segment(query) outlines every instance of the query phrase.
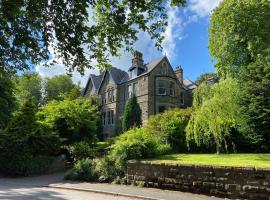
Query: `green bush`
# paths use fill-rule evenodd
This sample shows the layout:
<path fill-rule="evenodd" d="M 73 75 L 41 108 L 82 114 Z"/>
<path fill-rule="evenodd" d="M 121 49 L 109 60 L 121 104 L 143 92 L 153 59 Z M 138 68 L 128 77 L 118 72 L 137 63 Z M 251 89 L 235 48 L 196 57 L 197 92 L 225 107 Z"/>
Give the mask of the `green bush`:
<path fill-rule="evenodd" d="M 84 98 L 80 98 L 75 100 L 53 101 L 49 102 L 45 107 L 44 105 L 37 114 L 39 123 L 43 124 L 51 128 L 58 133 L 61 138 L 66 140 L 63 142 L 67 145 L 82 141 L 87 141 L 91 144 L 96 142 L 97 138 L 97 130 L 100 117 L 97 106 L 94 105 L 90 106 L 90 101 Z"/>
<path fill-rule="evenodd" d="M 85 141 L 80 141 L 82 142 L 79 142 L 69 146 L 68 149 L 69 151 L 71 156 L 76 160 L 87 158 L 91 158 L 95 157 L 96 153 L 95 151 L 97 151 L 92 147 L 91 147 L 89 143 Z"/>
<path fill-rule="evenodd" d="M 114 162 L 115 170 L 121 173 L 126 173 L 127 160 L 138 159 L 147 158 L 162 154 L 170 150 L 170 146 L 161 143 L 158 137 L 154 137 L 147 132 L 145 128 L 135 128 L 130 130 L 119 136 L 115 142 L 111 147 L 111 149 L 108 155 L 109 159 Z"/>
<path fill-rule="evenodd" d="M 1 174 L 7 176 L 25 176 L 36 175 L 44 173 L 48 170 L 49 166 L 53 163 L 54 157 L 50 156 L 36 156 L 34 157 L 31 153 L 23 151 L 24 152 L 16 152 L 18 153 L 12 155 L 12 157 L 6 156 L 1 156 L 1 160 L 0 171 Z"/>
<path fill-rule="evenodd" d="M 122 125 L 123 131 L 126 131 L 130 129 L 131 128 L 137 127 L 141 125 L 142 124 L 141 115 L 141 110 L 139 104 L 138 104 L 136 96 L 135 96 L 131 98 L 130 98 L 126 104 L 125 107 L 124 112 L 122 118 Z"/>
<path fill-rule="evenodd" d="M 90 181 L 97 180 L 98 176 L 98 175 L 95 168 L 95 164 L 94 160 L 87 158 L 86 159 L 82 159 L 77 161 L 74 166 L 70 173 L 65 177 L 66 179 L 73 180 L 77 180 Z"/>
<path fill-rule="evenodd" d="M 91 178 L 100 177 L 101 181 L 106 180 L 112 181 L 118 177 L 122 177 L 125 175 L 127 168 L 127 160 L 147 158 L 153 157 L 157 155 L 164 154 L 170 151 L 170 146 L 161 143 L 159 137 L 154 137 L 150 134 L 143 128 L 134 128 L 124 133 L 115 139 L 115 143 L 111 146 L 107 156 L 102 158 L 96 159 L 91 162 L 91 170 L 89 167 L 89 171 L 83 170 L 82 169 L 81 164 L 82 160 L 75 165 L 73 170 L 67 178 L 72 179 L 82 180 L 81 179 L 78 174 L 82 171 L 85 173 L 89 173 L 90 180 L 94 180 Z M 87 177 L 87 174 L 82 176 Z"/>
<path fill-rule="evenodd" d="M 185 129 L 191 116 L 191 109 L 182 109 L 176 108 L 163 112 L 165 113 L 158 114 L 150 117 L 147 124 L 146 129 L 150 134 L 154 135 L 154 137 L 159 137 L 162 143 L 165 144 L 169 144 L 172 148 L 174 151 L 181 152 L 187 151 L 186 138 L 186 134 Z"/>
<path fill-rule="evenodd" d="M 46 169 L 51 162 L 53 156 L 58 154 L 60 150 L 60 140 L 58 136 L 54 133 L 50 131 L 47 127 L 41 126 L 37 123 L 35 118 L 36 106 L 32 101 L 27 101 L 22 107 L 16 114 L 7 127 L 7 128 L 0 136 L 0 173 L 4 175 L 8 175 L 13 176 L 17 175 L 24 176 L 41 173 Z"/>

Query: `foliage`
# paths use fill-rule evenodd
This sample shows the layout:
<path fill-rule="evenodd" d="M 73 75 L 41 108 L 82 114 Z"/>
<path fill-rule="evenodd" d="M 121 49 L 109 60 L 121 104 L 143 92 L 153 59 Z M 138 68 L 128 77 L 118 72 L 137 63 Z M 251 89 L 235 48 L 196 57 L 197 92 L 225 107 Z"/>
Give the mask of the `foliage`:
<path fill-rule="evenodd" d="M 15 115 L 5 130 L 0 136 L 0 161 L 1 159 L 0 173 L 7 175 L 28 175 L 43 172 L 50 163 L 52 159 L 48 158 L 58 154 L 60 149 L 60 142 L 59 138 L 56 134 L 52 132 L 46 127 L 40 125 L 36 122 L 35 115 L 36 110 L 37 106 L 30 100 L 27 100 L 21 108 Z"/>
<path fill-rule="evenodd" d="M 182 151 L 182 152 L 187 150 L 186 141 L 186 136 L 185 129 L 187 125 L 191 115 L 191 109 L 180 109 L 176 108 L 164 112 L 164 113 L 159 114 L 152 116 L 149 118 L 148 123 L 146 127 L 147 131 L 156 137 L 159 137 L 161 141 L 165 144 L 169 144 L 172 148 L 173 149 L 177 151 Z"/>
<path fill-rule="evenodd" d="M 15 154 L 13 154 L 11 158 L 6 157 L 6 156 L 2 157 L 2 154 L 0 158 L 1 160 L 0 172 L 2 175 L 9 176 L 22 176 L 39 175 L 46 172 L 53 161 L 55 157 L 49 156 L 35 156 L 35 157 L 31 154 L 27 152 L 20 152 L 20 151 Z"/>
<path fill-rule="evenodd" d="M 216 62 L 216 67 L 218 71 L 222 76 L 229 75 L 237 76 L 238 73 L 245 69 L 247 65 L 257 60 L 260 55 L 265 53 L 266 49 L 270 47 L 270 39 L 269 35 L 270 25 L 269 21 L 270 15 L 270 4 L 269 0 L 262 0 L 258 1 L 250 0 L 243 0 L 239 1 L 231 0 L 227 0 L 221 2 L 219 7 L 216 8 L 211 16 L 211 25 L 209 31 L 209 45 L 210 53 L 214 58 Z"/>
<path fill-rule="evenodd" d="M 16 98 L 15 100 L 13 89 L 14 91 L 14 85 L 9 74 L 4 72 L 0 70 L 0 130 L 4 128 L 7 124 L 11 117 L 12 113 L 15 109 L 16 103 Z"/>
<path fill-rule="evenodd" d="M 270 48 L 267 56 L 263 56 L 265 55 L 258 56 L 258 61 L 254 63 L 247 66 L 245 72 L 242 72 L 241 79 L 244 83 L 243 89 L 244 93 L 242 103 L 245 112 L 248 116 L 250 120 L 251 127 L 254 134 L 252 136 L 252 141 L 254 141 L 252 145 L 253 149 L 257 151 L 263 151 L 270 152 L 270 86 Z"/>
<path fill-rule="evenodd" d="M 240 1 L 228 0 L 222 2 L 218 8 L 213 13 L 211 17 L 211 25 L 209 33 L 210 43 L 210 52 L 216 61 L 216 66 L 218 71 L 223 77 L 230 76 L 234 76 L 241 83 L 239 86 L 241 91 L 243 91 L 243 96 L 241 100 L 241 104 L 248 119 L 252 134 L 249 134 L 251 142 L 258 145 L 253 144 L 248 147 L 263 151 L 269 151 L 269 133 L 270 121 L 269 98 L 269 71 L 270 39 L 269 35 L 270 25 L 269 21 L 270 15 L 270 2 L 267 0 L 253 1 L 255 0 L 246 0 Z"/>
<path fill-rule="evenodd" d="M 76 143 L 75 143 L 69 146 L 68 148 L 70 153 L 75 160 L 77 160 L 87 158 L 92 158 L 96 155 L 95 150 L 92 146 L 91 148 L 92 145 L 85 141 L 81 141 Z"/>
<path fill-rule="evenodd" d="M 108 155 L 109 160 L 113 161 L 115 170 L 117 173 L 122 174 L 126 172 L 127 162 L 128 160 L 146 158 L 152 157 L 156 155 L 163 154 L 171 149 L 168 145 L 163 145 L 160 141 L 158 137 L 154 137 L 150 134 L 143 128 L 135 128 L 130 130 L 119 136 L 115 142 L 111 147 L 111 149 Z"/>
<path fill-rule="evenodd" d="M 81 180 L 83 176 L 83 180 L 93 180 L 93 178 L 99 178 L 99 181 L 111 181 L 118 177 L 123 177 L 126 172 L 127 165 L 127 161 L 133 159 L 150 158 L 168 152 L 171 148 L 167 145 L 162 144 L 158 137 L 154 137 L 150 134 L 143 128 L 134 128 L 124 133 L 115 139 L 115 143 L 110 146 L 110 149 L 107 155 L 103 157 L 95 159 L 92 162 L 83 160 L 78 161 L 75 166 L 71 172 L 67 177 L 68 179 L 77 180 Z M 86 169 L 81 164 L 87 161 L 87 165 L 90 167 Z M 79 175 L 81 173 L 84 175 Z"/>
<path fill-rule="evenodd" d="M 41 102 L 42 94 L 42 80 L 40 76 L 36 73 L 26 73 L 24 74 L 16 77 L 15 80 L 15 95 L 17 99 L 21 106 L 25 101 L 31 99 L 38 103 Z"/>
<path fill-rule="evenodd" d="M 196 90 L 194 97 L 193 107 L 194 111 L 186 129 L 187 135 L 186 135 L 188 143 L 194 140 L 196 144 L 200 146 L 201 143 L 208 144 L 215 143 L 217 153 L 219 153 L 221 148 L 224 147 L 227 149 L 227 141 L 230 136 L 232 129 L 235 129 L 243 132 L 248 130 L 247 122 L 245 116 L 242 111 L 241 106 L 239 103 L 239 99 L 241 98 L 241 92 L 238 85 L 237 81 L 233 79 L 229 78 L 228 79 L 222 80 L 218 83 L 211 85 L 205 83 L 199 86 Z"/>
<path fill-rule="evenodd" d="M 71 180 L 76 180 L 91 181 L 95 180 L 98 178 L 98 174 L 96 173 L 94 160 L 87 158 L 86 159 L 82 159 L 77 161 L 74 166 L 70 173 L 64 178 Z"/>
<path fill-rule="evenodd" d="M 42 61 L 46 61 L 51 58 L 50 53 L 53 52 L 52 65 L 56 62 L 65 64 L 69 72 L 76 70 L 83 73 L 85 68 L 91 68 L 96 60 L 100 69 L 108 66 L 108 62 L 109 56 L 118 56 L 121 48 L 129 50 L 137 39 L 138 32 L 143 31 L 156 41 L 156 46 L 161 48 L 161 43 L 164 37 L 162 34 L 165 30 L 167 23 L 167 8 L 170 4 L 173 6 L 179 6 L 184 4 L 186 0 L 173 0 L 169 1 L 159 0 L 133 0 L 129 1 L 125 0 L 102 0 L 58 1 L 12 0 L 5 0 L 0 2 L 0 33 L 1 37 L 0 48 L 0 66 L 6 70 L 18 70 L 27 69 L 31 66 L 38 64 Z"/>
<path fill-rule="evenodd" d="M 73 100 L 51 101 L 47 105 L 43 106 L 37 114 L 40 123 L 45 125 L 51 128 L 58 133 L 61 138 L 65 139 L 64 144 L 72 144 L 76 142 L 83 141 L 88 141 L 89 144 L 96 142 L 97 130 L 97 124 L 99 123 L 100 117 L 97 106 L 94 105 L 90 106 L 89 100 L 82 98 Z"/>
<path fill-rule="evenodd" d="M 142 124 L 141 115 L 141 109 L 137 101 L 137 99 L 135 95 L 134 97 L 130 98 L 126 104 L 125 107 L 122 117 L 122 127 L 123 131 L 126 131 L 133 127 L 137 127 L 141 125 Z"/>
<path fill-rule="evenodd" d="M 67 75 L 59 75 L 51 78 L 47 78 L 45 86 L 45 96 L 44 98 L 46 102 L 53 100 L 63 100 L 66 98 L 65 97 L 72 100 L 79 96 L 78 94 L 80 93 L 78 86 L 75 86 L 72 81 L 71 77 Z"/>
<path fill-rule="evenodd" d="M 213 73 L 207 72 L 202 74 L 196 79 L 195 83 L 198 85 L 199 85 L 210 80 L 215 81 L 213 82 L 217 82 L 219 78 L 217 73 Z"/>

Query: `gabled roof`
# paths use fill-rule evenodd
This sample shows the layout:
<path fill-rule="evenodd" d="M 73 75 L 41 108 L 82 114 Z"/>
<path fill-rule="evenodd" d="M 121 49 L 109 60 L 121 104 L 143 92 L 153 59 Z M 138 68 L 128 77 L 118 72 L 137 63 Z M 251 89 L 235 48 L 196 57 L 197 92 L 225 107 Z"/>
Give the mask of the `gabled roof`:
<path fill-rule="evenodd" d="M 113 67 L 112 67 L 108 70 L 97 76 L 97 75 L 90 74 L 86 87 L 83 94 L 85 95 L 87 91 L 89 86 L 89 82 L 91 81 L 93 85 L 96 92 L 98 93 L 104 81 L 107 74 L 108 74 L 115 85 L 117 85 L 125 83 L 129 81 L 148 74 L 165 59 L 169 59 L 165 56 L 162 57 L 157 59 L 149 63 L 144 65 L 145 71 L 141 74 L 140 75 L 133 78 L 130 77 L 128 73 L 120 69 Z M 189 90 L 194 89 L 196 86 L 196 84 L 190 80 L 189 79 L 185 79 L 184 81 L 183 79 L 183 85 L 184 89 Z"/>
<path fill-rule="evenodd" d="M 83 95 L 86 95 L 90 82 L 91 82 L 94 88 L 95 92 L 98 92 L 98 89 L 101 83 L 102 79 L 104 73 L 100 74 L 102 75 L 98 75 L 90 74 L 85 88 L 83 92 Z"/>

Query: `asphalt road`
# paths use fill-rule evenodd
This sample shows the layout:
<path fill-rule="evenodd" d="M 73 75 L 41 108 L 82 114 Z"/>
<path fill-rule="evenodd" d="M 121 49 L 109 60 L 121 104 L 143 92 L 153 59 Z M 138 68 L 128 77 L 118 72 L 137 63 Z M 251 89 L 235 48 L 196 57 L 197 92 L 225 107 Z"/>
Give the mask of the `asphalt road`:
<path fill-rule="evenodd" d="M 19 178 L 0 178 L 0 200 L 143 200 L 142 196 L 153 199 L 172 200 L 223 200 L 219 198 L 180 192 L 161 190 L 157 189 L 145 188 L 141 188 L 129 186 L 109 184 L 103 184 L 80 182 L 72 182 L 63 180 L 64 174 L 60 173 L 61 174 L 54 174 L 37 177 Z M 125 194 L 125 196 L 121 196 L 121 194 Z M 137 196 L 134 198 L 131 196 Z"/>
<path fill-rule="evenodd" d="M 39 187 L 41 188 L 24 187 L 20 188 L 20 187 L 15 188 L 1 187 L 0 185 L 0 199 L 3 200 L 141 200 L 136 198 L 131 198 L 119 196 L 110 195 L 94 193 L 92 192 L 86 192 L 70 190 L 59 189 L 51 188 Z"/>

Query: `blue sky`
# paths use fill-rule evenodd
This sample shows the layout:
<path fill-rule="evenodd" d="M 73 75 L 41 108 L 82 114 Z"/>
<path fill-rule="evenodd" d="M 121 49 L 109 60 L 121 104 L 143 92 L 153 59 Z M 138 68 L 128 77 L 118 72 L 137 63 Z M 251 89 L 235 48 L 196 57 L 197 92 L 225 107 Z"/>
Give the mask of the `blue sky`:
<path fill-rule="evenodd" d="M 184 77 L 194 80 L 201 74 L 205 72 L 211 72 L 215 70 L 208 50 L 208 38 L 209 18 L 213 9 L 219 4 L 221 0 L 188 0 L 187 6 L 183 8 L 169 7 L 167 12 L 168 16 L 168 26 L 164 34 L 165 38 L 163 45 L 163 50 L 160 52 L 155 48 L 154 43 L 149 37 L 149 36 L 142 32 L 139 33 L 139 40 L 135 43 L 135 48 L 143 53 L 145 63 L 166 54 L 174 68 L 180 65 L 183 67 L 184 73 Z M 42 77 L 50 77 L 56 75 L 65 73 L 65 66 L 58 64 L 50 68 L 45 68 L 42 66 L 37 66 L 36 70 Z M 121 58 L 112 58 L 112 65 L 119 68 L 126 70 L 130 67 L 132 55 L 123 52 Z M 90 73 L 98 74 L 98 69 L 93 70 L 87 70 L 84 77 L 75 72 L 73 75 L 73 81 L 76 82 L 80 81 L 83 87 Z"/>

